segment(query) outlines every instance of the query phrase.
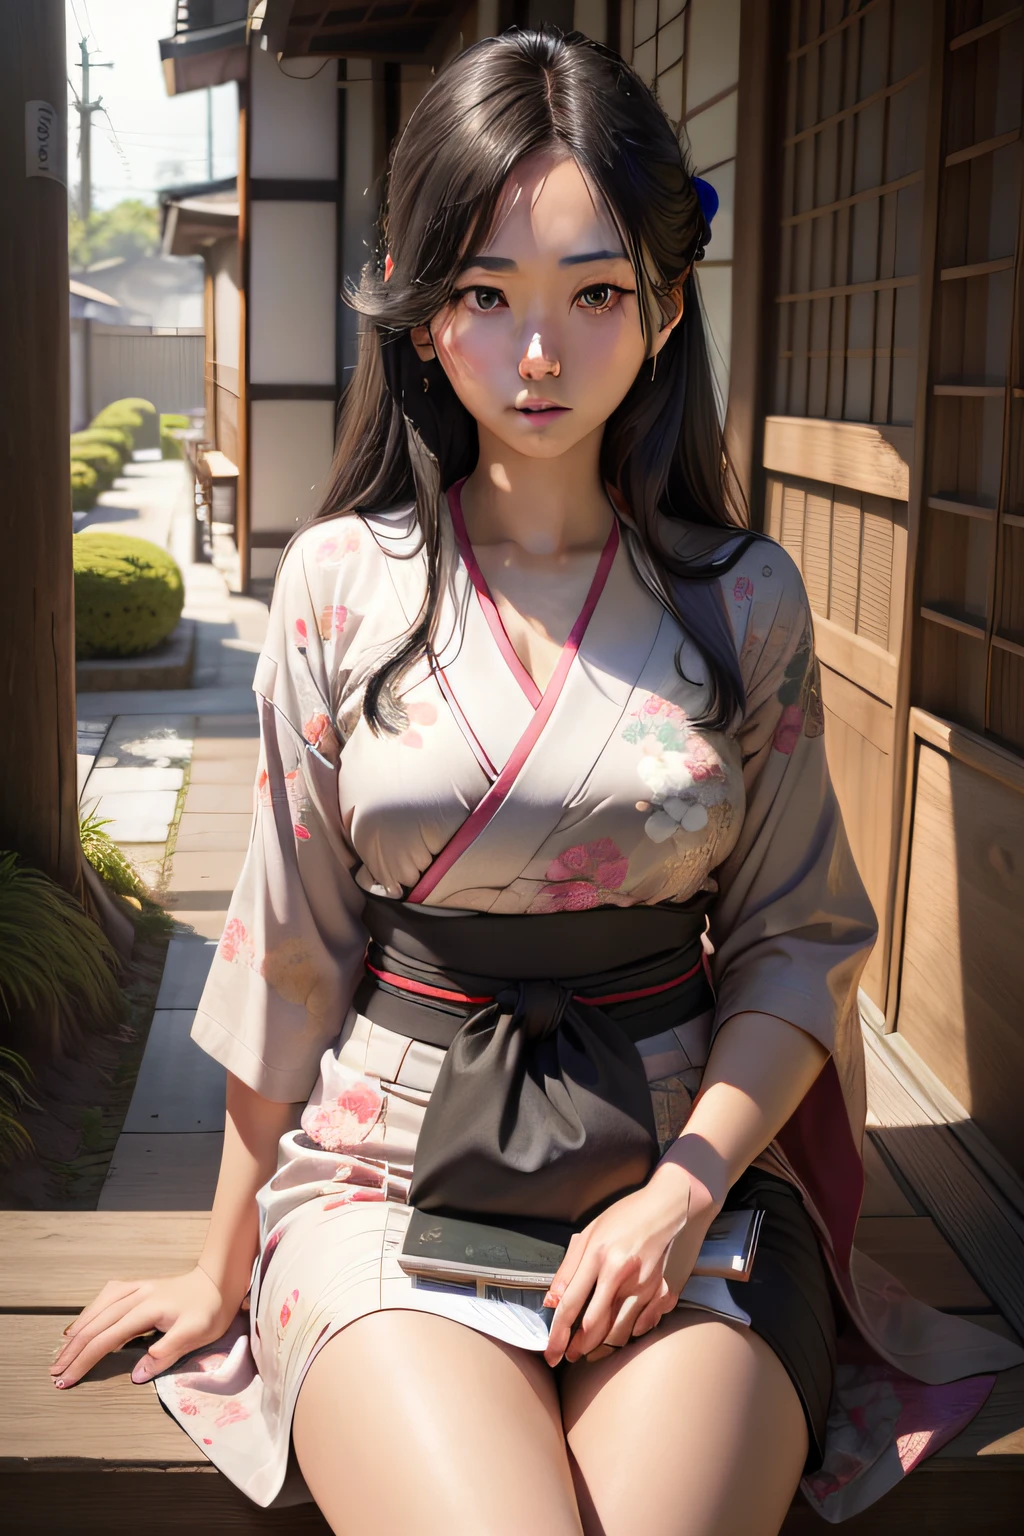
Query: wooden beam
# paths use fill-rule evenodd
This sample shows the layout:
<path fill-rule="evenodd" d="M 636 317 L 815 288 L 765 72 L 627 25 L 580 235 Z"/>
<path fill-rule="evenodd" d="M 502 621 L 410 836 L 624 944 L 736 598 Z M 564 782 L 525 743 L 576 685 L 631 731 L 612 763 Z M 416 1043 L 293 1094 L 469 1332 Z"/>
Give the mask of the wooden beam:
<path fill-rule="evenodd" d="M 812 418 L 769 416 L 765 419 L 764 468 L 791 476 L 862 491 L 900 501 L 908 500 L 914 437 L 913 428 L 874 425 Z"/>
<path fill-rule="evenodd" d="M 200 1253 L 210 1217 L 206 1211 L 87 1211 L 0 1211 L 0 1312 L 77 1312 L 92 1301 L 107 1280 L 125 1276 L 142 1279 L 183 1272 L 193 1267 Z"/>
<path fill-rule="evenodd" d="M 775 123 L 781 103 L 772 87 L 778 74 L 783 28 L 778 24 L 780 12 L 776 0 L 742 0 L 741 10 L 735 208 L 736 232 L 732 282 L 732 315 L 729 394 L 724 431 L 726 449 L 754 526 L 759 526 L 763 494 L 762 439 L 765 404 L 765 294 L 776 286 L 766 276 L 766 266 L 777 257 L 777 243 L 766 212 L 776 204 L 771 182 L 778 170 L 768 149 L 781 132 L 782 122 Z"/>
<path fill-rule="evenodd" d="M 68 200 L 60 162 L 68 128 L 64 6 L 57 0 L 39 0 L 31 6 L 0 0 L 4 87 L 0 94 L 0 317 L 0 412 L 3 422 L 4 487 L 0 505 L 0 716 L 4 744 L 0 752 L 0 848 L 15 850 L 76 895 L 81 889 L 75 745 L 75 656 L 69 440 Z M 32 137 L 26 144 L 28 102 L 46 104 Z"/>
<path fill-rule="evenodd" d="M 898 664 L 895 656 L 877 645 L 814 612 L 815 649 L 821 663 L 835 672 L 857 679 L 857 686 L 891 706 L 895 703 L 898 674 Z"/>

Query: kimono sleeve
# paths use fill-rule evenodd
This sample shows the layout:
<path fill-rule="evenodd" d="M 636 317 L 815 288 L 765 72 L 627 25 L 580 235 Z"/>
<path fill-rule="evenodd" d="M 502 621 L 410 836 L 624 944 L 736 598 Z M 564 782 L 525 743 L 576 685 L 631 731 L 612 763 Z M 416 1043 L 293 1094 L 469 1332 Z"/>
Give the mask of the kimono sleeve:
<path fill-rule="evenodd" d="M 336 696 L 339 662 L 335 616 L 346 612 L 317 591 L 318 570 L 303 556 L 306 543 L 300 535 L 285 554 L 274 590 L 267 639 L 254 676 L 261 737 L 250 842 L 190 1036 L 205 1050 L 262 1096 L 278 1102 L 305 1102 L 316 1082 L 321 1054 L 340 1031 L 361 973 L 366 936 L 361 917 L 365 897 L 351 874 L 357 861 L 342 828 L 338 794 L 341 747 L 330 700 Z"/>
<path fill-rule="evenodd" d="M 716 991 L 715 1029 L 737 1012 L 753 1010 L 777 1016 L 814 1036 L 830 1052 L 842 1055 L 851 1030 L 857 1028 L 857 986 L 878 931 L 875 916 L 852 856 L 827 764 L 818 662 L 814 654 L 811 612 L 799 569 L 781 546 L 760 544 L 752 572 L 769 577 L 762 597 L 749 579 L 746 587 L 754 597 L 741 657 L 747 692 L 746 712 L 739 733 L 746 798 L 745 817 L 736 847 L 715 874 L 720 892 L 711 915 L 712 973 Z M 759 572 L 766 547 L 771 563 Z"/>

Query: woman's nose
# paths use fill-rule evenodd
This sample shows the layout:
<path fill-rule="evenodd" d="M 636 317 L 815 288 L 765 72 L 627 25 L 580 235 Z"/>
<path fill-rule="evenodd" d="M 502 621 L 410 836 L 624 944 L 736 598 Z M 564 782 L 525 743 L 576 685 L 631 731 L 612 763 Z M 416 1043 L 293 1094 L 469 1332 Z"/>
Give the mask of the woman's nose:
<path fill-rule="evenodd" d="M 518 366 L 519 375 L 524 379 L 540 379 L 547 375 L 558 377 L 561 363 L 550 355 L 550 347 L 546 347 L 542 341 L 540 332 L 533 334 L 526 351 Z"/>

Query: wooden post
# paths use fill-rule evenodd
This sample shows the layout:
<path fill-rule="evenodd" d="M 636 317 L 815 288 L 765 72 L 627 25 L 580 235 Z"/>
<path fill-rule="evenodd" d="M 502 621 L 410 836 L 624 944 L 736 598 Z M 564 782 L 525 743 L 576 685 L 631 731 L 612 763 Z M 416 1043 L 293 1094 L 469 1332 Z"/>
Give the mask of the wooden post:
<path fill-rule="evenodd" d="M 73 893 L 81 894 L 81 862 L 77 807 L 72 540 L 69 467 L 69 308 L 66 186 L 60 177 L 67 141 L 65 25 L 63 0 L 0 0 L 0 341 L 0 849 L 14 849 Z M 26 103 L 49 104 L 33 108 L 29 123 Z M 49 168 L 50 174 L 27 174 L 32 169 Z"/>

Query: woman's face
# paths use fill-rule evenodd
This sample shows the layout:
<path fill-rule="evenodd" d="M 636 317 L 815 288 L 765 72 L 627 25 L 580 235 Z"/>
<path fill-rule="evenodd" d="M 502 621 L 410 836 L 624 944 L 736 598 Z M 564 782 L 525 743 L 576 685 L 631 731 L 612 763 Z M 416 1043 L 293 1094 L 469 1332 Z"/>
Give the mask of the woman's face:
<path fill-rule="evenodd" d="M 521 161 L 505 185 L 492 232 L 481 249 L 468 251 L 453 300 L 424 327 L 415 327 L 411 336 L 422 358 L 431 356 L 431 344 L 458 396 L 480 426 L 510 448 L 531 458 L 555 458 L 603 426 L 629 390 L 648 352 L 643 339 L 634 273 L 611 213 L 592 190 L 574 159 L 544 152 Z M 652 350 L 659 351 L 683 311 L 679 295 L 677 316 L 656 335 Z"/>

